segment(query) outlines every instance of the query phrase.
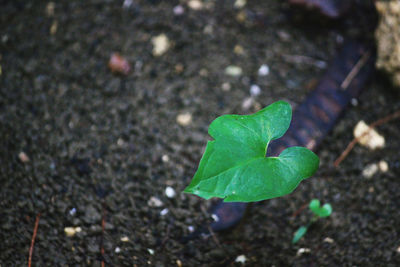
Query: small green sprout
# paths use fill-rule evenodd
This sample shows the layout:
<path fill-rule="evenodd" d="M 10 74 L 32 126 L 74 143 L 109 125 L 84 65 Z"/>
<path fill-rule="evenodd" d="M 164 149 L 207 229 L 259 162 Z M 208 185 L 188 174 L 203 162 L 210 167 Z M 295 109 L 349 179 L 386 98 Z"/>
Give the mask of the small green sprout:
<path fill-rule="evenodd" d="M 286 149 L 277 157 L 266 157 L 267 147 L 271 141 L 282 137 L 289 127 L 292 115 L 291 105 L 286 102 L 278 101 L 251 115 L 224 115 L 219 117 L 212 122 L 208 131 L 214 140 L 208 142 L 207 146 L 198 168 L 190 184 L 184 191 L 208 199 L 212 197 L 223 198 L 225 202 L 248 202 L 259 201 L 279 197 L 291 193 L 301 181 L 313 175 L 319 166 L 319 157 L 305 147 L 290 147 Z"/>
<path fill-rule="evenodd" d="M 330 216 L 332 212 L 332 208 L 330 204 L 324 204 L 321 208 L 320 202 L 318 199 L 314 199 L 309 203 L 309 208 L 313 214 L 313 216 L 310 222 L 305 226 L 301 226 L 295 233 L 292 242 L 294 244 L 298 242 L 306 233 L 307 232 L 309 227 L 319 219 L 322 218 Z"/>

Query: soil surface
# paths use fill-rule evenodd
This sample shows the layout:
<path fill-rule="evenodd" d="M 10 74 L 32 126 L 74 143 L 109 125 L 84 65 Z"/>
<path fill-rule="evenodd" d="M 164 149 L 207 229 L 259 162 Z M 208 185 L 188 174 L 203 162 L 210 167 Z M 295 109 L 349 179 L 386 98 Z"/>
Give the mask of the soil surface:
<path fill-rule="evenodd" d="M 377 129 L 386 138 L 386 147 L 373 151 L 357 145 L 337 170 L 332 163 L 353 137 L 352 130 L 358 121 L 372 122 L 400 108 L 399 95 L 380 74 L 373 77 L 355 105 L 351 106 L 317 152 L 321 159 L 320 169 L 315 176 L 303 182 L 293 194 L 281 198 L 254 203 L 240 226 L 226 233 L 202 237 L 184 244 L 182 238 L 212 220 L 207 211 L 212 202 L 181 193 L 192 177 L 208 140 L 207 127 L 214 118 L 225 113 L 247 114 L 280 99 L 289 101 L 294 107 L 302 101 L 321 76 L 343 41 L 350 38 L 372 40 L 376 16 L 367 0 L 340 21 L 328 21 L 290 8 L 282 0 L 248 1 L 244 7 L 234 8 L 235 1 L 203 1 L 201 10 L 195 10 L 182 1 L 183 15 L 173 14 L 179 1 L 136 0 L 124 1 L 96 0 L 84 1 L 17 1 L 2 1 L 0 14 L 0 266 L 26 266 L 36 215 L 41 214 L 32 260 L 33 266 L 100 266 L 102 243 L 106 266 L 241 266 L 235 259 L 244 254 L 247 266 L 400 266 L 400 160 L 400 122 L 395 120 Z M 293 233 L 311 218 L 306 210 L 293 219 L 292 214 L 313 198 L 332 204 L 334 212 L 331 217 L 321 220 L 295 245 L 291 244 Z M 133 67 L 127 76 L 114 75 L 106 65 L 112 52 L 119 52 Z M 152 37 L 165 34 L 170 42 L 170 48 L 160 56 L 153 56 Z M 361 174 L 367 165 L 385 160 L 389 167 L 387 172 L 378 171 L 369 180 Z M 253 83 L 261 87 L 261 92 L 248 107 L 243 107 Z M 242 68 L 240 77 L 228 76 L 224 70 L 230 65 Z M 257 71 L 263 63 L 269 67 L 269 74 L 261 77 Z M 179 114 L 190 114 L 183 126 L 176 121 Z M 65 233 L 65 227 L 80 227 L 72 237 Z M 164 193 L 169 185 L 177 194 L 170 198 Z M 106 224 L 102 232 L 102 216 Z"/>

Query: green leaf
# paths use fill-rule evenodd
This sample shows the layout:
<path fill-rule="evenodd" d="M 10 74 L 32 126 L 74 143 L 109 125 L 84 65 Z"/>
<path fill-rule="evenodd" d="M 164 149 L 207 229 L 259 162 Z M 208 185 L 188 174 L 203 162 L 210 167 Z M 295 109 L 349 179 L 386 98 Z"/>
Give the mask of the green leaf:
<path fill-rule="evenodd" d="M 215 140 L 209 141 L 196 173 L 190 184 L 183 192 L 192 193 L 207 199 L 214 197 L 224 198 L 224 201 L 231 202 L 236 201 L 245 202 L 258 201 L 282 196 L 291 193 L 303 179 L 310 177 L 318 169 L 319 159 L 312 151 L 302 147 L 291 147 L 286 149 L 277 157 L 266 157 L 267 148 L 270 141 L 281 137 L 288 129 L 291 119 L 291 106 L 286 102 L 280 101 L 272 104 L 254 114 L 248 115 L 223 115 L 212 122 L 209 128 L 209 133 Z"/>
<path fill-rule="evenodd" d="M 314 199 L 310 202 L 309 206 L 310 210 L 317 216 L 321 218 L 330 216 L 332 212 L 332 208 L 330 204 L 324 204 L 321 208 L 320 203 L 320 202 L 318 199 Z"/>
<path fill-rule="evenodd" d="M 294 244 L 298 242 L 306 233 L 308 229 L 309 228 L 305 226 L 301 226 L 295 233 L 293 238 L 292 240 L 292 244 Z"/>

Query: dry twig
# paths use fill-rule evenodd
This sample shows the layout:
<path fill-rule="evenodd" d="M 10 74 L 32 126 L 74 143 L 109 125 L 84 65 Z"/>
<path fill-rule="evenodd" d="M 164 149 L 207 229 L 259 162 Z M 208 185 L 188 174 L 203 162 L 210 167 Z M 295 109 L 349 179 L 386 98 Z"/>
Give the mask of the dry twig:
<path fill-rule="evenodd" d="M 344 160 L 353 148 L 358 141 L 369 133 L 369 131 L 375 128 L 376 127 L 386 123 L 392 120 L 400 117 L 400 110 L 397 111 L 372 123 L 366 131 L 361 135 L 356 138 L 355 138 L 348 144 L 346 148 L 341 154 L 334 162 L 334 167 L 338 167 L 340 163 Z"/>
<path fill-rule="evenodd" d="M 34 245 L 37 233 L 39 222 L 39 220 L 41 215 L 39 212 L 36 217 L 34 229 L 31 241 L 31 243 L 29 251 L 28 267 L 31 267 L 33 251 L 34 247 Z"/>

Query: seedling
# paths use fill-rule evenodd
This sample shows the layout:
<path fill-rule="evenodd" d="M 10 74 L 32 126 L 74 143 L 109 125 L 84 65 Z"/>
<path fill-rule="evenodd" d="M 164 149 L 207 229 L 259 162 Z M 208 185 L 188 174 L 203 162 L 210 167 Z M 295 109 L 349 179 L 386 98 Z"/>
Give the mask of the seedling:
<path fill-rule="evenodd" d="M 286 149 L 277 157 L 267 157 L 266 153 L 270 142 L 283 136 L 289 127 L 292 115 L 291 107 L 287 102 L 278 101 L 251 115 L 224 115 L 219 117 L 212 122 L 207 132 L 215 139 L 208 142 L 205 151 L 198 168 L 190 184 L 184 191 L 208 199 L 212 197 L 223 198 L 225 202 L 248 202 L 259 201 L 279 197 L 291 193 L 301 181 L 313 175 L 319 166 L 319 158 L 311 151 L 303 147 L 290 147 Z"/>
<path fill-rule="evenodd" d="M 330 216 L 332 212 L 332 208 L 330 204 L 329 203 L 325 204 L 321 207 L 320 202 L 318 199 L 314 199 L 309 203 L 309 208 L 313 214 L 313 216 L 310 221 L 306 226 L 301 226 L 295 233 L 292 242 L 294 244 L 298 242 L 306 233 L 311 225 L 317 221 L 318 219 Z"/>

